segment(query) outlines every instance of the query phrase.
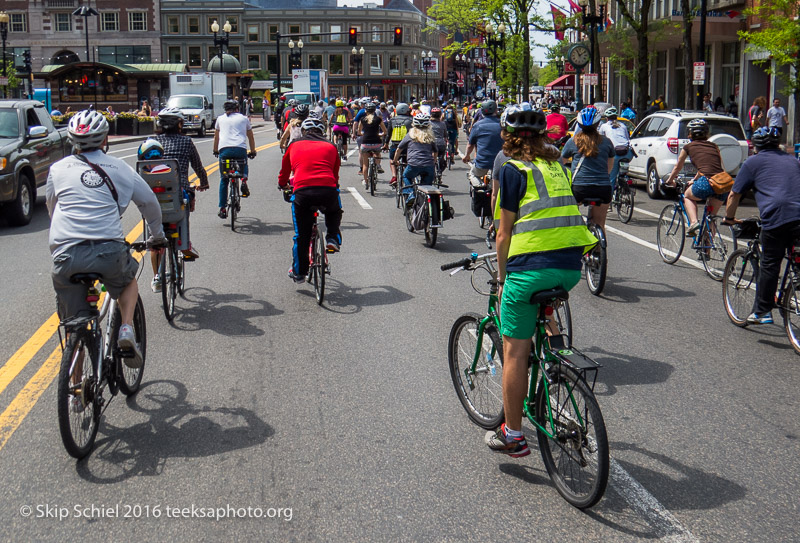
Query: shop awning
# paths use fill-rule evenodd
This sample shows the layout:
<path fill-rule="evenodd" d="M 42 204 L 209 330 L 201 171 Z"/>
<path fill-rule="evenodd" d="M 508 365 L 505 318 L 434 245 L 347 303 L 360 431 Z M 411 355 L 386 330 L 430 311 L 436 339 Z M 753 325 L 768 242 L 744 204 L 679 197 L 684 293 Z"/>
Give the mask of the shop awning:
<path fill-rule="evenodd" d="M 574 74 L 565 74 L 556 79 L 545 86 L 545 90 L 556 91 L 561 91 L 563 90 L 570 91 L 574 90 L 575 86 Z"/>

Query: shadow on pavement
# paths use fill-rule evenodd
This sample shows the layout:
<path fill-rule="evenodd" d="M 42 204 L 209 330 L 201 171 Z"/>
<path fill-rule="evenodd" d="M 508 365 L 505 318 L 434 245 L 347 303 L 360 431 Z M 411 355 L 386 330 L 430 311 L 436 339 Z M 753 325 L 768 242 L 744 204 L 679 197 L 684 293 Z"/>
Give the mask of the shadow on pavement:
<path fill-rule="evenodd" d="M 40 187 L 39 192 L 40 196 L 37 199 L 32 211 L 32 218 L 30 224 L 20 227 L 10 226 L 2 213 L 0 213 L 0 237 L 32 233 L 38 232 L 49 229 L 50 223 L 44 196 L 44 187 Z"/>
<path fill-rule="evenodd" d="M 472 252 L 476 251 L 480 254 L 493 251 L 495 249 L 488 249 L 485 243 L 485 229 L 480 236 L 459 234 L 457 228 L 451 227 L 448 233 L 448 223 L 446 222 L 444 227 L 439 230 L 436 246 L 432 249 L 426 248 L 424 233 L 421 231 L 412 233 L 418 237 L 420 245 L 423 249 L 446 254 L 457 254 L 463 256 L 469 256 Z M 450 260 L 441 262 L 443 264 L 450 262 Z M 404 232 L 408 231 L 403 224 Z"/>
<path fill-rule="evenodd" d="M 172 323 L 174 327 L 183 330 L 210 330 L 226 336 L 248 337 L 261 336 L 266 332 L 250 322 L 253 318 L 281 315 L 283 312 L 264 300 L 257 300 L 248 295 L 232 293 L 228 294 L 218 294 L 209 288 L 195 287 L 186 289 L 184 298 L 193 305 L 179 308 Z"/>
<path fill-rule="evenodd" d="M 406 293 L 392 286 L 385 285 L 358 287 L 350 287 L 337 280 L 326 277 L 325 295 L 322 307 L 330 312 L 344 314 L 354 314 L 359 312 L 365 307 L 373 306 L 390 305 L 407 301 L 413 299 L 412 295 Z M 312 285 L 306 284 L 307 288 L 297 291 L 301 294 L 313 298 L 315 294 Z"/>
<path fill-rule="evenodd" d="M 611 396 L 617 393 L 617 387 L 624 386 L 648 385 L 666 382 L 674 371 L 674 366 L 657 360 L 643 358 L 607 351 L 595 346 L 582 349 L 587 353 L 597 362 L 603 366 L 598 376 L 598 380 L 594 390 L 595 396 Z"/>
<path fill-rule="evenodd" d="M 132 477 L 161 475 L 170 458 L 199 458 L 213 456 L 262 444 L 274 434 L 274 430 L 251 410 L 238 407 L 214 407 L 194 405 L 187 401 L 187 387 L 176 381 L 164 380 L 145 383 L 137 394 L 127 399 L 127 405 L 132 409 L 149 415 L 149 420 L 126 428 L 112 426 L 104 416 L 99 431 L 104 437 L 98 439 L 93 452 L 85 459 L 76 464 L 77 474 L 85 480 L 97 484 L 111 484 L 120 482 Z"/>
<path fill-rule="evenodd" d="M 289 223 L 276 223 L 268 224 L 257 218 L 253 217 L 245 217 L 237 216 L 236 225 L 236 233 L 247 235 L 279 235 L 284 232 L 293 231 L 293 226 Z"/>
<path fill-rule="evenodd" d="M 548 486 L 553 487 L 552 483 L 544 468 L 537 469 L 530 465 L 526 464 L 502 463 L 497 468 L 503 473 L 517 478 L 526 483 L 533 485 Z M 530 437 L 526 437 L 534 450 L 535 448 L 532 444 L 536 442 L 536 436 L 531 444 Z M 532 457 L 535 451 L 531 449 Z"/>
<path fill-rule="evenodd" d="M 697 294 L 674 286 L 656 282 L 642 281 L 631 278 L 608 276 L 604 289 L 600 297 L 612 302 L 627 303 L 636 303 L 640 301 L 644 298 L 670 298 L 693 297 Z M 641 285 L 645 288 L 639 288 L 630 285 Z"/>

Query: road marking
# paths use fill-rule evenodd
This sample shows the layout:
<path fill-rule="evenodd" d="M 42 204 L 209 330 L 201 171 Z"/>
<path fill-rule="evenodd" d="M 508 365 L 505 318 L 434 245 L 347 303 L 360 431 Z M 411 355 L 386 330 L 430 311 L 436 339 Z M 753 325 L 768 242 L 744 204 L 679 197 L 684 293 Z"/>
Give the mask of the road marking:
<path fill-rule="evenodd" d="M 617 462 L 612 457 L 610 464 L 611 485 L 634 510 L 652 526 L 660 540 L 675 542 L 683 542 L 692 543 L 700 541 L 691 532 L 681 525 L 679 521 L 651 494 L 637 481 Z"/>
<path fill-rule="evenodd" d="M 0 369 L 0 393 L 2 393 L 11 381 L 19 374 L 35 355 L 53 335 L 56 331 L 59 323 L 59 319 L 56 313 L 53 313 L 45 322 L 5 364 Z"/>
<path fill-rule="evenodd" d="M 616 228 L 606 225 L 606 231 L 613 233 L 640 245 L 651 249 L 657 252 L 660 252 L 657 245 L 632 235 Z M 701 264 L 682 255 L 679 260 L 698 269 L 704 269 Z M 676 253 L 665 250 L 668 255 L 673 255 Z"/>
<path fill-rule="evenodd" d="M 660 214 L 657 214 L 653 212 L 635 207 L 634 211 L 657 219 L 660 218 Z M 723 235 L 722 238 L 727 241 L 732 242 L 734 240 L 730 237 Z"/>
<path fill-rule="evenodd" d="M 348 158 L 353 155 L 356 151 L 358 149 L 353 149 L 349 151 L 347 155 Z"/>
<path fill-rule="evenodd" d="M 347 187 L 348 190 L 353 196 L 359 204 L 363 209 L 372 209 L 371 205 L 363 198 L 355 187 Z"/>

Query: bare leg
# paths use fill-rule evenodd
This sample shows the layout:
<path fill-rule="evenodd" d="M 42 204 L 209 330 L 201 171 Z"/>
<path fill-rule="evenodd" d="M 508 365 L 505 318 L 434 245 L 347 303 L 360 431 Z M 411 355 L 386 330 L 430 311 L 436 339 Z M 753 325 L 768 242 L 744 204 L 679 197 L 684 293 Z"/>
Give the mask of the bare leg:
<path fill-rule="evenodd" d="M 512 430 L 520 431 L 524 399 L 527 393 L 528 381 L 527 375 L 528 369 L 527 363 L 531 347 L 531 339 L 516 339 L 503 335 L 503 342 L 504 355 L 502 384 L 506 426 Z"/>
<path fill-rule="evenodd" d="M 138 300 L 138 284 L 136 280 L 133 280 L 124 288 L 118 299 L 118 303 L 121 314 L 122 324 L 132 325 L 133 317 L 135 311 L 135 307 Z"/>
<path fill-rule="evenodd" d="M 606 219 L 609 207 L 609 204 L 601 204 L 596 206 L 592 206 L 590 217 L 593 222 L 604 230 L 605 228 Z"/>
<path fill-rule="evenodd" d="M 697 201 L 691 192 L 691 186 L 686 189 L 684 202 L 687 214 L 689 219 L 690 225 L 698 221 Z"/>

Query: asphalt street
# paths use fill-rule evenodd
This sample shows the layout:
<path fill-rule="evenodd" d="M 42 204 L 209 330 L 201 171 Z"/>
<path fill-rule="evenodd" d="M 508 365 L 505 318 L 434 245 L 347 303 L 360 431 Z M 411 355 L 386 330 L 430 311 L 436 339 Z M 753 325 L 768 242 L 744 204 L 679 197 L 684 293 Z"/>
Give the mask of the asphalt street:
<path fill-rule="evenodd" d="M 486 250 L 484 232 L 470 210 L 465 165 L 459 164 L 443 178 L 457 218 L 445 223 L 435 249 L 426 248 L 423 235 L 409 233 L 388 186 L 388 166 L 374 198 L 364 190 L 353 155 L 341 170 L 344 240 L 341 253 L 331 256 L 332 270 L 323 307 L 317 305 L 310 285 L 295 286 L 287 277 L 293 231 L 290 210 L 275 187 L 281 158 L 272 124 L 255 129 L 260 154 L 251 164 L 251 198 L 244 200 L 237 233 L 217 217 L 217 172 L 210 175 L 212 190 L 199 195 L 191 236 L 202 257 L 187 266 L 187 289 L 171 325 L 163 316 L 160 296 L 150 292 L 151 268 L 145 264 L 139 282 L 148 324 L 147 362 L 141 392 L 129 399 L 117 396 L 103 416 L 94 453 L 78 463 L 65 452 L 58 432 L 54 379 L 59 354 L 47 238 L 49 221 L 41 194 L 31 224 L 21 229 L 0 225 L 0 535 L 1 541 L 60 541 L 77 535 L 95 540 L 292 541 L 483 541 L 525 538 L 536 541 L 798 541 L 800 362 L 779 325 L 740 329 L 729 323 L 722 305 L 721 285 L 707 277 L 690 249 L 675 266 L 663 263 L 656 250 L 656 216 L 667 201 L 652 201 L 639 189 L 636 214 L 628 226 L 608 218 L 609 279 L 602 297 L 591 296 L 584 280 L 570 293 L 575 344 L 603 364 L 596 389 L 611 444 L 612 470 L 608 492 L 598 505 L 584 513 L 568 505 L 554 489 L 536 448 L 534 431 L 527 429 L 533 454 L 519 461 L 489 452 L 483 442 L 483 431 L 469 421 L 453 389 L 447 362 L 447 341 L 451 325 L 461 313 L 485 311 L 486 299 L 473 292 L 467 273 L 448 276 L 438 266 Z M 134 164 L 137 143 L 119 143 L 110 152 Z M 214 167 L 210 138 L 194 139 L 207 167 Z M 134 207 L 122 218 L 127 232 L 141 221 Z M 737 215 L 755 214 L 752 200 Z"/>

